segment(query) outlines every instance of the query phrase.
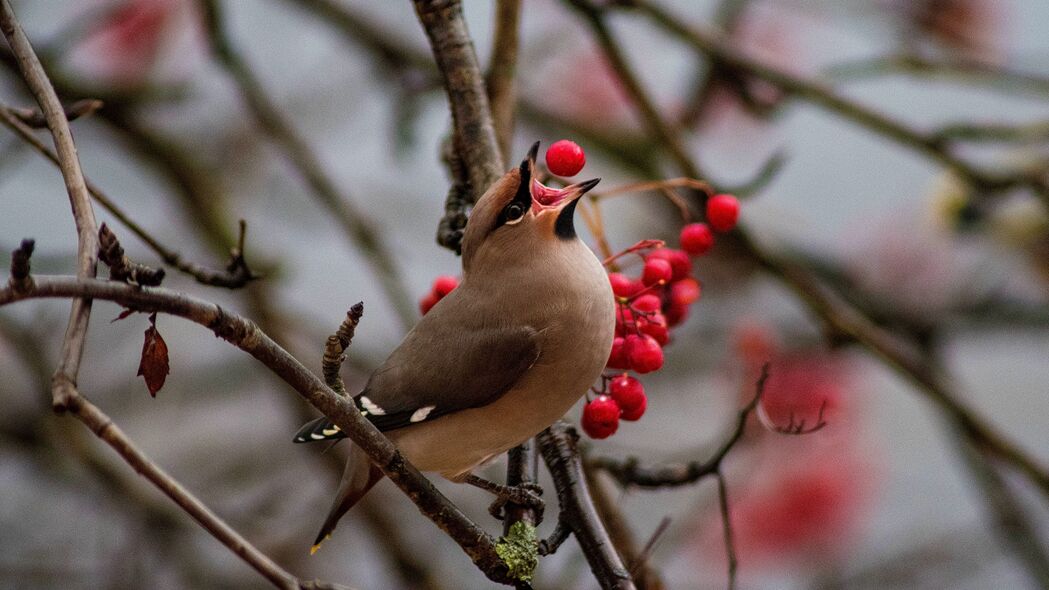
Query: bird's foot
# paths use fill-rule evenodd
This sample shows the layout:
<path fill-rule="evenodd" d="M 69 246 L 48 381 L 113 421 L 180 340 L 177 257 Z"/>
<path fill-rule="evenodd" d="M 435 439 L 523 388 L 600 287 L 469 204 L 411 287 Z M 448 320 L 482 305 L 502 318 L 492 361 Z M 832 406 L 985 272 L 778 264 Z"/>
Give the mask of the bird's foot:
<path fill-rule="evenodd" d="M 536 511 L 537 521 L 541 521 L 545 505 L 541 497 L 543 490 L 537 483 L 529 482 L 523 483 L 516 486 L 509 486 L 495 483 L 471 474 L 463 482 L 493 493 L 497 498 L 489 507 L 490 514 L 497 519 L 501 520 L 505 519 L 505 508 L 507 504 L 514 504 L 530 508 Z"/>

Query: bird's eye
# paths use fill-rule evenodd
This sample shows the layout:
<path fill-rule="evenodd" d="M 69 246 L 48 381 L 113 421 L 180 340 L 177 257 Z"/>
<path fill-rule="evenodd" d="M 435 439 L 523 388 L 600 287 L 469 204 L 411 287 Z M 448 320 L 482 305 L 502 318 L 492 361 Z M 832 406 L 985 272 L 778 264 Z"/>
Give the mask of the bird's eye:
<path fill-rule="evenodd" d="M 505 220 L 508 222 L 519 220 L 524 214 L 524 209 L 519 203 L 512 203 L 506 207 L 504 211 Z"/>

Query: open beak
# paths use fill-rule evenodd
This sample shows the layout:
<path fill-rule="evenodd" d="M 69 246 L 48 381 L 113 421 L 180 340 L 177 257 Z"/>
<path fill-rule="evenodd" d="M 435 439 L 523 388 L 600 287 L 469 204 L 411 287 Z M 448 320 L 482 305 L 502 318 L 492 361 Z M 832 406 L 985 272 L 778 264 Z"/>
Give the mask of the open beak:
<path fill-rule="evenodd" d="M 578 183 L 559 189 L 547 187 L 534 178 L 531 182 L 532 210 L 534 214 L 551 209 L 560 210 L 570 203 L 576 200 L 596 186 L 600 182 L 599 178 Z"/>

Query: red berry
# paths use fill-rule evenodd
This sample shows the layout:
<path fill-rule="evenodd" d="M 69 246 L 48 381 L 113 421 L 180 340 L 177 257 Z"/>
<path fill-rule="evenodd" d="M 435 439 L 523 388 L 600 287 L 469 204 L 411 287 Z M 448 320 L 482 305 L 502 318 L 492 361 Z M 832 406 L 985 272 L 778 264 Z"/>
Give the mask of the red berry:
<path fill-rule="evenodd" d="M 640 381 L 635 378 L 624 373 L 612 379 L 609 385 L 609 394 L 617 403 L 621 409 L 625 412 L 634 410 L 645 403 L 645 394 L 644 389 Z"/>
<path fill-rule="evenodd" d="M 641 418 L 647 409 L 647 397 L 643 396 L 640 405 L 630 410 L 623 410 L 620 416 L 621 420 L 631 421 L 635 421 Z"/>
<path fill-rule="evenodd" d="M 581 425 L 586 434 L 595 439 L 603 439 L 615 433 L 618 427 L 621 410 L 615 400 L 608 396 L 602 394 L 586 404 L 583 411 Z"/>
<path fill-rule="evenodd" d="M 657 341 L 649 335 L 630 335 L 625 338 L 625 345 L 629 362 L 632 369 L 639 374 L 643 374 L 655 371 L 661 368 L 664 361 L 664 357 L 662 349 Z"/>
<path fill-rule="evenodd" d="M 662 305 L 660 297 L 654 294 L 647 293 L 638 297 L 631 302 L 632 307 L 638 311 L 643 312 L 656 312 L 660 310 Z"/>
<path fill-rule="evenodd" d="M 639 282 L 620 273 L 609 273 L 609 279 L 614 295 L 621 297 L 629 297 L 635 294 L 643 287 Z"/>
<path fill-rule="evenodd" d="M 690 275 L 692 268 L 692 262 L 687 253 L 681 250 L 666 248 L 658 248 L 647 255 L 646 260 L 657 259 L 663 259 L 670 263 L 672 270 L 672 275 L 670 280 L 678 280 L 686 277 Z"/>
<path fill-rule="evenodd" d="M 655 285 L 663 281 L 669 281 L 672 277 L 672 267 L 670 263 L 663 259 L 650 257 L 645 263 L 642 275 L 642 282 L 647 286 Z"/>
<path fill-rule="evenodd" d="M 615 337 L 611 349 L 609 358 L 606 364 L 607 368 L 624 370 L 629 369 L 629 361 L 627 357 L 624 338 L 620 337 Z"/>
<path fill-rule="evenodd" d="M 712 197 L 707 201 L 706 210 L 707 221 L 714 230 L 721 232 L 726 232 L 732 229 L 736 224 L 738 220 L 740 208 L 739 202 L 734 196 L 726 194 L 720 194 Z"/>
<path fill-rule="evenodd" d="M 672 305 L 684 306 L 686 307 L 699 299 L 701 294 L 701 289 L 699 284 L 695 279 L 689 278 L 685 278 L 671 284 L 669 298 Z"/>
<path fill-rule="evenodd" d="M 424 315 L 442 298 L 432 291 L 422 298 L 419 303 L 420 313 Z"/>
<path fill-rule="evenodd" d="M 660 313 L 656 313 L 645 317 L 643 321 L 638 321 L 638 327 L 641 332 L 650 336 L 655 339 L 661 347 L 669 342 L 669 331 L 667 321 L 664 315 Z"/>
<path fill-rule="evenodd" d="M 457 287 L 459 283 L 459 278 L 452 276 L 439 276 L 433 280 L 432 290 L 439 298 L 443 298 L 445 296 Z"/>
<path fill-rule="evenodd" d="M 551 145 L 548 149 L 545 156 L 548 169 L 555 175 L 569 177 L 578 174 L 585 164 L 585 154 L 580 146 L 570 140 L 559 140 Z"/>
<path fill-rule="evenodd" d="M 683 227 L 680 234 L 680 244 L 682 249 L 693 256 L 699 256 L 705 254 L 713 247 L 715 240 L 714 236 L 709 226 L 704 223 L 692 223 Z"/>
<path fill-rule="evenodd" d="M 676 303 L 671 300 L 671 303 L 664 312 L 667 320 L 668 326 L 673 327 L 681 324 L 686 320 L 689 312 L 689 306 Z"/>

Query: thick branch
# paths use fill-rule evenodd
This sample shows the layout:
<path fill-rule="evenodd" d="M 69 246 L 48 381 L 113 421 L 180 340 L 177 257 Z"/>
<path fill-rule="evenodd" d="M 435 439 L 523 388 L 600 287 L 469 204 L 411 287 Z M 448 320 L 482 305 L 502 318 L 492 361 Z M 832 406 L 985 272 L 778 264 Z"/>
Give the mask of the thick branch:
<path fill-rule="evenodd" d="M 213 304 L 188 295 L 161 288 L 137 288 L 115 282 L 70 277 L 36 276 L 32 288 L 18 292 L 9 287 L 0 289 L 0 306 L 25 299 L 86 297 L 112 301 L 135 310 L 161 312 L 185 318 L 208 328 L 220 337 L 255 357 L 290 386 L 315 408 L 331 418 L 416 505 L 418 509 L 461 546 L 483 573 L 495 582 L 512 583 L 507 577 L 505 565 L 495 552 L 493 538 L 471 521 L 406 460 L 388 439 L 363 417 L 350 400 L 335 393 L 319 378 L 277 344 L 249 320 Z"/>
<path fill-rule="evenodd" d="M 542 454 L 554 481 L 561 509 L 559 520 L 567 524 L 575 535 L 595 577 L 603 589 L 632 590 L 637 588 L 603 525 L 591 499 L 577 445 L 578 435 L 572 427 L 560 421 L 538 435 L 537 440 Z"/>

